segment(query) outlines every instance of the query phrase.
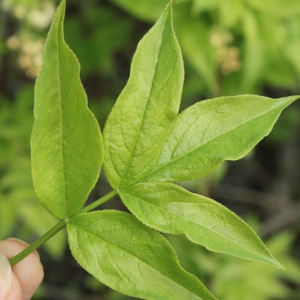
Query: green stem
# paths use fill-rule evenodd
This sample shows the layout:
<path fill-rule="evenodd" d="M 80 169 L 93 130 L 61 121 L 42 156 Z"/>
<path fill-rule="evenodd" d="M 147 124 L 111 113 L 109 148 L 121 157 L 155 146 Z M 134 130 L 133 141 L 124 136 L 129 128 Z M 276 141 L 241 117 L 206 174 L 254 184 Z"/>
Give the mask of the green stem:
<path fill-rule="evenodd" d="M 11 266 L 15 265 L 17 263 L 23 259 L 41 246 L 48 240 L 65 227 L 68 221 L 68 219 L 64 219 L 59 222 L 54 226 L 47 232 L 42 236 L 31 244 L 21 252 L 15 256 L 9 259 Z M 113 190 L 104 196 L 83 208 L 79 213 L 84 212 L 88 212 L 99 206 L 114 197 L 117 193 L 117 192 Z"/>
<path fill-rule="evenodd" d="M 117 195 L 117 191 L 113 190 L 112 191 L 95 201 L 88 205 L 83 208 L 80 212 L 88 212 L 92 210 L 106 202 L 112 198 Z"/>
<path fill-rule="evenodd" d="M 62 220 L 59 222 L 54 226 L 47 232 L 37 240 L 31 244 L 21 252 L 15 256 L 9 259 L 11 266 L 15 265 L 17 263 L 30 254 L 42 245 L 49 239 L 66 226 L 67 220 Z"/>

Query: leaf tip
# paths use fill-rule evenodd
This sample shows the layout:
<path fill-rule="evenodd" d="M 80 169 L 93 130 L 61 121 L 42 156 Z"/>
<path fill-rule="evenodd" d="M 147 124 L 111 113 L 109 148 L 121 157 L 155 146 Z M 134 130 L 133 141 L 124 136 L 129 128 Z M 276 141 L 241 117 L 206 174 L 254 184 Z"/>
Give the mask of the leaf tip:
<path fill-rule="evenodd" d="M 279 270 L 286 271 L 286 268 L 277 260 L 273 257 L 272 258 L 271 265 L 277 269 Z"/>
<path fill-rule="evenodd" d="M 273 255 L 269 252 L 267 248 L 266 247 L 267 252 L 267 256 L 266 254 L 263 259 L 257 260 L 255 260 L 256 262 L 265 263 L 279 270 L 285 271 L 286 269 Z"/>

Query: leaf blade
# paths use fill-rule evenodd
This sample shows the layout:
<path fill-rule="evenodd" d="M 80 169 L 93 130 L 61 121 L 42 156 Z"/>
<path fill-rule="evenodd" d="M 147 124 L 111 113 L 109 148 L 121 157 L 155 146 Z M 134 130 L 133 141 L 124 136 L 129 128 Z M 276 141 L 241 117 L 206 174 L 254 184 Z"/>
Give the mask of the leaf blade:
<path fill-rule="evenodd" d="M 34 121 L 31 138 L 32 174 L 35 190 L 40 200 L 54 216 L 61 218 L 69 216 L 79 211 L 97 180 L 103 159 L 102 138 L 97 121 L 87 106 L 87 98 L 79 78 L 79 64 L 76 57 L 64 40 L 63 31 L 63 24 L 66 4 L 65 0 L 59 5 L 47 37 L 43 55 L 43 64 L 35 86 Z"/>
<path fill-rule="evenodd" d="M 156 163 L 165 137 L 170 126 L 176 117 L 179 108 L 183 82 L 183 63 L 179 46 L 173 30 L 172 23 L 171 9 L 169 5 L 152 28 L 139 43 L 132 62 L 130 76 L 128 82 L 120 95 L 107 120 L 104 130 L 105 161 L 104 168 L 110 183 L 114 188 L 128 185 L 136 181 Z"/>
<path fill-rule="evenodd" d="M 217 98 L 198 102 L 181 113 L 171 129 L 162 149 L 161 154 L 156 167 L 142 180 L 147 181 L 183 181 L 198 178 L 209 173 L 225 160 L 236 160 L 241 158 L 245 155 L 263 138 L 268 135 L 283 109 L 300 97 L 294 96 L 276 99 L 276 100 L 264 97 L 251 95 L 242 95 Z"/>
<path fill-rule="evenodd" d="M 147 182 L 138 184 L 120 192 L 121 199 L 128 209 L 142 222 L 148 226 L 155 229 L 166 233 L 177 234 L 184 234 L 192 241 L 205 247 L 209 250 L 217 252 L 224 253 L 247 259 L 270 264 L 278 268 L 283 268 L 272 256 L 265 247 L 263 243 L 251 228 L 240 218 L 228 209 L 215 201 L 206 197 L 192 193 L 172 183 L 158 182 Z"/>
<path fill-rule="evenodd" d="M 129 295 L 145 299 L 215 299 L 195 277 L 185 272 L 179 265 L 174 252 L 166 240 L 158 233 L 146 227 L 139 222 L 132 216 L 126 213 L 117 211 L 96 211 L 98 212 L 80 214 L 72 218 L 67 226 L 71 252 L 81 266 L 103 283 L 120 292 Z"/>

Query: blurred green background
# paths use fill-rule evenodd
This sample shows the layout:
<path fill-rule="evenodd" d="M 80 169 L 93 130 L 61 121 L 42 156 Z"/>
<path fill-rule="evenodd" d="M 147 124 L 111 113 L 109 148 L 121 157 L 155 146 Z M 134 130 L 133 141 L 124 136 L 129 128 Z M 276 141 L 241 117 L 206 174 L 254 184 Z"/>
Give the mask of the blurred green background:
<path fill-rule="evenodd" d="M 224 164 L 211 175 L 202 179 L 184 183 L 189 190 L 208 195 L 224 204 L 249 222 L 266 242 L 272 252 L 286 267 L 285 273 L 263 265 L 209 252 L 194 245 L 182 237 L 168 236 L 177 251 L 182 265 L 202 279 L 205 284 L 222 299 L 229 300 L 300 299 L 300 122 L 300 105 L 296 103 L 285 111 L 271 134 L 246 158 L 238 162 Z M 186 76 L 182 105 L 182 109 L 196 101 L 217 96 L 254 93 L 272 97 L 286 96 L 300 93 L 300 2 L 296 0 L 174 0 L 174 25 L 184 56 Z M 52 0 L 1 0 L 0 5 L 0 240 L 13 236 L 32 242 L 57 222 L 37 201 L 32 185 L 30 170 L 30 152 L 29 143 L 32 120 L 34 82 L 40 67 L 43 44 L 58 1 Z M 155 21 L 166 4 L 167 0 L 68 0 L 65 27 L 65 38 L 78 57 L 81 64 L 81 77 L 89 99 L 89 104 L 103 128 L 107 115 L 128 78 L 131 59 L 139 40 Z M 102 299 L 106 300 L 131 299 L 117 293 L 102 285 L 83 271 L 71 257 L 67 247 L 65 233 L 61 233 L 39 250 L 46 271 L 44 283 L 34 299 Z M 103 174 L 90 197 L 89 201 L 105 193 L 109 189 Z M 123 209 L 120 200 L 116 199 L 106 206 Z"/>

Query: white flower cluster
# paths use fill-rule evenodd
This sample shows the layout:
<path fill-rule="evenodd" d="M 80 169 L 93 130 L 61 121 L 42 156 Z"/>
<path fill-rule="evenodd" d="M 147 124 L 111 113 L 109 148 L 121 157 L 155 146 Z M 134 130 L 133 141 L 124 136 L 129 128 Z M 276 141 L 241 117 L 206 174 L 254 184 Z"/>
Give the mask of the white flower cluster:
<path fill-rule="evenodd" d="M 212 45 L 216 50 L 217 61 L 218 61 L 222 74 L 228 75 L 228 74 L 239 71 L 241 67 L 240 54 L 240 49 L 237 47 L 232 45 L 234 38 L 232 34 L 228 31 L 212 30 L 210 37 L 210 41 Z"/>
<path fill-rule="evenodd" d="M 31 1 L 25 0 L 2 0 L 0 3 L 0 9 L 6 13 L 12 15 L 20 24 L 19 30 L 7 39 L 6 44 L 9 49 L 18 52 L 18 64 L 28 77 L 35 78 L 39 71 L 41 64 L 41 60 L 44 41 L 38 34 L 40 32 L 48 28 L 55 12 L 55 4 L 53 0 L 42 0 L 44 1 L 36 0 Z"/>

